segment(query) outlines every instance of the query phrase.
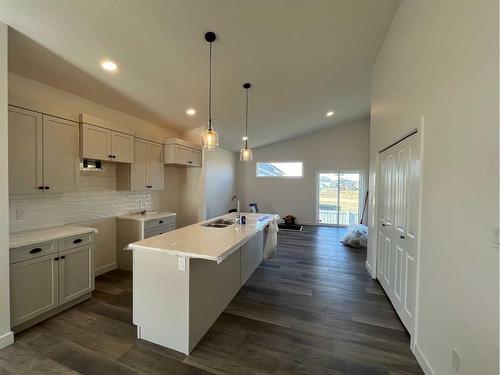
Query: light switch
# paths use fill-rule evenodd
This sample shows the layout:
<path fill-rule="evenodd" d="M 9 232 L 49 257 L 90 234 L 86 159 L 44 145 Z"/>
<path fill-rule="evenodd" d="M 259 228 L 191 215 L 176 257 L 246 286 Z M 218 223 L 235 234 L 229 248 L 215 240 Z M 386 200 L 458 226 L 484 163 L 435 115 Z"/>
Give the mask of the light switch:
<path fill-rule="evenodd" d="M 184 257 L 180 257 L 179 255 L 178 260 L 178 270 L 183 271 L 187 270 L 186 269 L 186 258 Z"/>

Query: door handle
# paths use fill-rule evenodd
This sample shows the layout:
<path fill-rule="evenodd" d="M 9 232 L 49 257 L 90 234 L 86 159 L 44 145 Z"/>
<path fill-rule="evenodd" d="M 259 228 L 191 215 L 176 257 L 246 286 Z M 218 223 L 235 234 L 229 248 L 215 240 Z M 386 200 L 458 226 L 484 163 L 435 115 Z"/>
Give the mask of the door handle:
<path fill-rule="evenodd" d="M 31 252 L 28 253 L 33 254 L 38 253 L 42 251 L 42 249 L 40 248 L 35 248 L 29 251 Z"/>

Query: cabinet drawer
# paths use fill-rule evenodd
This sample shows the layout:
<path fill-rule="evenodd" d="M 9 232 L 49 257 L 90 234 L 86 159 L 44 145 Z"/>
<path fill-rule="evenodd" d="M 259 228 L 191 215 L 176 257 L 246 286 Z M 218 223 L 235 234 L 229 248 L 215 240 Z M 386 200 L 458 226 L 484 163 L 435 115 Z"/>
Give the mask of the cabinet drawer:
<path fill-rule="evenodd" d="M 174 224 L 171 224 L 167 225 L 162 225 L 162 226 L 151 229 L 144 232 L 144 239 L 162 234 L 175 230 L 175 226 Z"/>
<path fill-rule="evenodd" d="M 160 226 L 169 225 L 175 225 L 175 216 L 167 216 L 169 217 L 165 217 L 152 220 L 149 220 L 144 223 L 144 231 L 148 231 L 149 230 Z"/>
<path fill-rule="evenodd" d="M 68 237 L 59 240 L 59 250 L 64 250 L 73 248 L 86 245 L 89 244 L 94 243 L 94 233 L 88 233 L 84 234 Z"/>
<path fill-rule="evenodd" d="M 57 241 L 48 241 L 42 243 L 10 249 L 10 264 L 16 263 L 22 261 L 43 256 L 57 252 L 58 250 Z"/>

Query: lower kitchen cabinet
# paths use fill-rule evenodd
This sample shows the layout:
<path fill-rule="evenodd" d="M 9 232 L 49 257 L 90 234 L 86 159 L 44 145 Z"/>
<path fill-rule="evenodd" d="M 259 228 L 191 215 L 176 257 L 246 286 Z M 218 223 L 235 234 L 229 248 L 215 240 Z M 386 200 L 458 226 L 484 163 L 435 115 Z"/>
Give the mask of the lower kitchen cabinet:
<path fill-rule="evenodd" d="M 64 304 L 90 292 L 94 289 L 93 265 L 93 260 L 92 245 L 61 251 L 59 254 L 59 298 L 60 304 Z"/>
<path fill-rule="evenodd" d="M 59 303 L 59 287 L 57 253 L 27 260 L 17 263 L 11 264 L 10 269 L 10 289 L 11 311 L 11 324 L 13 327 L 25 322 L 57 307 Z"/>
<path fill-rule="evenodd" d="M 93 253 L 94 233 L 93 228 L 91 232 L 76 234 L 72 233 L 66 237 L 51 240 L 47 237 L 43 242 L 10 248 L 10 288 L 11 326 L 16 332 L 16 327 L 26 328 L 74 304 L 88 297 L 94 288 Z"/>

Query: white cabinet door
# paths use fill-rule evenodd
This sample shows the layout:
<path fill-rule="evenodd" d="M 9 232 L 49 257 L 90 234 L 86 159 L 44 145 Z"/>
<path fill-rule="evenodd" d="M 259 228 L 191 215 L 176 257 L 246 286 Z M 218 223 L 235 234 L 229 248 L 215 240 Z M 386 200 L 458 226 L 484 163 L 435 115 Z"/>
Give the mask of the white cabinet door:
<path fill-rule="evenodd" d="M 10 293 L 11 315 L 11 326 L 13 327 L 38 316 L 58 306 L 58 269 L 57 254 L 51 254 L 9 265 L 10 267 Z"/>
<path fill-rule="evenodd" d="M 164 175 L 163 152 L 163 145 L 152 142 L 150 141 L 148 151 L 148 185 L 151 190 L 164 190 Z"/>
<path fill-rule="evenodd" d="M 87 124 L 82 124 L 82 157 L 87 159 L 100 160 L 112 160 L 112 152 L 111 145 L 112 131 L 108 129 L 103 128 Z"/>
<path fill-rule="evenodd" d="M 59 254 L 59 300 L 61 305 L 90 292 L 94 289 L 93 264 L 93 246 L 89 245 L 62 251 Z"/>
<path fill-rule="evenodd" d="M 181 146 L 176 145 L 175 148 L 175 160 L 177 164 L 188 165 L 189 165 L 189 148 L 188 148 Z"/>
<path fill-rule="evenodd" d="M 140 139 L 135 139 L 134 144 L 134 163 L 131 164 L 131 179 L 130 184 L 131 190 L 138 191 L 146 190 L 148 185 L 148 142 Z"/>
<path fill-rule="evenodd" d="M 52 192 L 65 192 L 77 190 L 79 173 L 79 125 L 75 122 L 65 120 L 50 116 L 43 115 L 43 154 L 44 186 L 47 191 Z"/>
<path fill-rule="evenodd" d="M 36 191 L 42 191 L 43 187 L 43 156 L 42 115 L 35 112 L 9 106 L 8 115 L 8 136 L 9 188 L 11 193 L 28 193 Z"/>
<path fill-rule="evenodd" d="M 420 159 L 417 135 L 413 135 L 400 142 L 389 149 L 381 153 L 380 158 L 379 208 L 378 229 L 377 276 L 397 312 L 410 334 L 413 333 L 415 319 L 416 275 L 417 256 L 416 258 L 417 243 L 420 166 Z"/>
<path fill-rule="evenodd" d="M 201 166 L 202 159 L 202 155 L 201 151 L 195 150 L 189 150 L 189 160 L 188 162 L 190 166 L 197 167 Z"/>
<path fill-rule="evenodd" d="M 112 131 L 112 153 L 112 160 L 116 162 L 130 163 L 134 162 L 134 137 L 131 135 Z"/>

